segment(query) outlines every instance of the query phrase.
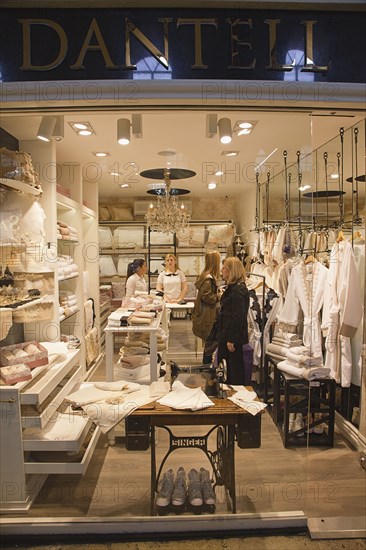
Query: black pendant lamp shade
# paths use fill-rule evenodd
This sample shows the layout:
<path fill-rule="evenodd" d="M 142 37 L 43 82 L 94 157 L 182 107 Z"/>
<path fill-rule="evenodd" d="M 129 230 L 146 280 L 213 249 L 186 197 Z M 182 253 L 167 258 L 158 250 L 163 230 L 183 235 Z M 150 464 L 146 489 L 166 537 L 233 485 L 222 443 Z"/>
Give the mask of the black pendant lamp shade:
<path fill-rule="evenodd" d="M 196 175 L 196 172 L 187 169 L 171 168 L 169 169 L 165 168 L 158 168 L 154 169 L 150 169 L 140 172 L 140 176 L 151 179 L 162 179 L 168 174 L 169 179 L 172 180 L 184 179 L 192 177 Z"/>
<path fill-rule="evenodd" d="M 303 197 L 310 198 L 327 198 L 338 197 L 345 194 L 345 192 L 344 191 L 334 190 L 319 190 L 321 191 L 308 192 L 303 194 Z"/>
<path fill-rule="evenodd" d="M 356 182 L 360 182 L 365 183 L 365 175 L 366 174 L 355 177 L 354 179 Z M 350 183 L 352 183 L 353 179 L 352 176 L 346 179 L 346 181 Z"/>

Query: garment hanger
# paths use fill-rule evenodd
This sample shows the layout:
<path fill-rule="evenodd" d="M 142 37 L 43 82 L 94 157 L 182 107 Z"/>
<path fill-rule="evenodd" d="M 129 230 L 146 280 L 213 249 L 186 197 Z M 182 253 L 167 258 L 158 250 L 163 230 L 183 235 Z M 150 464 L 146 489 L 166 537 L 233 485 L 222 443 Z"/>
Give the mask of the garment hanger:
<path fill-rule="evenodd" d="M 261 287 L 262 287 L 269 289 L 270 287 L 265 282 L 261 281 L 262 282 L 259 282 L 256 286 L 251 289 L 254 290 L 255 290 Z"/>
<path fill-rule="evenodd" d="M 345 240 L 343 231 L 341 229 L 338 234 L 338 236 L 336 240 L 337 244 L 338 243 Z"/>
<path fill-rule="evenodd" d="M 311 255 L 308 255 L 304 261 L 304 263 L 305 265 L 311 263 L 315 263 L 317 261 L 315 257 L 314 256 L 310 254 Z"/>
<path fill-rule="evenodd" d="M 357 230 L 353 233 L 352 239 L 351 239 L 352 241 L 357 243 L 358 244 L 363 244 L 365 243 L 365 239 L 364 238 L 360 232 L 361 231 Z"/>

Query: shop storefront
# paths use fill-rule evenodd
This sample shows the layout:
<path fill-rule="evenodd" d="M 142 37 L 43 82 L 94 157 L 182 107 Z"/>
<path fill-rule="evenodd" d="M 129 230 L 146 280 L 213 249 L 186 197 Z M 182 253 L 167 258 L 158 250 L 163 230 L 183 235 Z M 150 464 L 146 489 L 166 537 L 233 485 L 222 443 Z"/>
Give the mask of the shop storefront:
<path fill-rule="evenodd" d="M 7 266 L 19 286 L 24 279 L 41 290 L 42 312 L 26 316 L 23 309 L 2 307 L 1 347 L 60 340 L 60 333 L 81 342 L 54 370 L 39 364 L 40 377 L 1 387 L 1 527 L 4 535 L 77 534 L 210 533 L 291 528 L 310 531 L 315 538 L 365 534 L 365 386 L 364 328 L 365 234 L 365 12 L 353 5 L 352 10 L 321 10 L 213 6 L 206 8 L 112 8 L 2 9 L 1 147 L 28 152 L 39 176 L 42 194 L 28 172 L 32 192 L 15 182 L 25 178 L 25 169 L 15 165 L 2 170 L 2 290 L 10 289 L 4 271 Z M 119 353 L 110 335 L 103 337 L 109 312 L 100 300 L 100 288 L 113 283 L 116 293 L 124 288 L 128 261 L 141 256 L 149 263 L 149 286 L 154 289 L 164 251 L 175 253 L 191 284 L 203 268 L 204 253 L 216 247 L 222 256 L 235 255 L 244 261 L 252 294 L 251 344 L 254 351 L 253 386 L 266 408 L 243 423 L 236 412 L 232 424 L 229 411 L 208 420 L 188 422 L 189 432 L 147 408 L 141 424 L 115 436 L 98 426 L 98 415 L 80 415 L 73 426 L 77 433 L 64 445 L 59 435 L 44 438 L 46 432 L 61 424 L 59 415 L 70 415 L 64 400 L 83 381 L 111 381 L 107 344 Z M 106 151 L 110 132 L 116 133 L 118 119 L 131 120 L 131 139 L 142 144 L 151 127 L 161 134 L 172 125 L 180 126 L 185 142 L 192 141 L 199 123 L 207 143 L 214 143 L 221 131 L 217 121 L 229 119 L 235 139 L 239 140 L 236 123 L 247 118 L 277 136 L 265 146 L 259 142 L 256 156 L 244 158 L 245 142 L 235 141 L 239 162 L 203 150 L 200 171 L 181 155 L 174 166 L 201 178 L 191 187 L 189 240 L 152 240 L 144 218 L 147 202 L 139 175 L 131 172 L 133 164 L 140 173 L 157 167 L 144 164 L 143 154 L 134 153 L 122 160 L 110 155 L 111 163 L 84 160 L 83 151 L 67 150 L 66 143 L 74 121 L 90 121 L 96 139 L 98 126 L 103 127 Z M 213 477 L 216 505 L 196 513 L 190 508 L 158 514 L 154 481 L 171 467 L 175 474 L 182 465 L 187 472 L 209 466 Z M 187 341 L 184 359 L 199 363 L 189 315 L 182 321 L 173 313 L 166 359 L 175 361 Z M 285 348 L 305 346 L 325 363 L 319 377 L 303 378 L 277 365 L 286 362 Z M 349 308 L 346 332 L 338 334 L 334 297 L 326 291 L 328 271 L 334 272 L 333 286 L 344 276 L 338 312 Z M 229 189 L 215 198 L 206 191 L 211 174 L 223 168 L 220 183 Z M 50 141 L 41 143 L 36 136 L 39 123 L 48 117 L 54 120 Z M 300 280 L 283 283 L 276 269 L 287 259 Z M 114 189 L 132 186 L 122 198 L 112 188 L 104 171 L 118 165 Z M 216 241 L 213 227 L 229 229 L 229 241 Z M 155 151 L 169 152 L 170 143 L 156 136 Z M 39 204 L 42 218 L 26 217 L 31 204 Z M 344 247 L 350 259 L 350 268 L 340 271 Z M 62 270 L 76 269 L 62 277 L 54 266 L 63 257 Z M 92 326 L 98 336 L 98 353 L 93 354 Z M 148 341 L 150 348 L 159 344 L 152 328 Z M 100 142 L 94 141 L 88 155 L 99 152 Z M 92 302 L 94 317 L 86 330 Z M 179 448 L 164 458 L 168 446 Z M 159 428 L 169 425 L 175 436 Z M 356 294 L 343 296 L 351 286 Z M 206 437 L 212 423 L 217 429 Z M 195 125 L 191 135 L 187 122 Z M 63 311 L 51 305 L 58 302 Z"/>

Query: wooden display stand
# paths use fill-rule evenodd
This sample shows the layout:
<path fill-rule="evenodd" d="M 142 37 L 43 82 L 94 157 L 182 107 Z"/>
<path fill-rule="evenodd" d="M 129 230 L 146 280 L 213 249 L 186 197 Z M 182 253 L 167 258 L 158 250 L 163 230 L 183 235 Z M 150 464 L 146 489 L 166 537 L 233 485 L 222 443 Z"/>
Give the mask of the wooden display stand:
<path fill-rule="evenodd" d="M 334 439 L 335 397 L 335 379 L 326 378 L 309 381 L 292 376 L 278 369 L 276 360 L 270 359 L 274 366 L 274 385 L 273 418 L 281 436 L 285 447 L 296 446 L 322 446 L 333 447 Z M 305 421 L 309 414 L 310 421 L 300 430 L 290 431 L 290 413 L 301 413 Z M 313 429 L 322 424 L 323 430 L 322 434 L 313 433 Z M 283 410 L 281 406 L 281 400 L 283 400 Z M 314 418 L 313 413 L 317 414 Z"/>

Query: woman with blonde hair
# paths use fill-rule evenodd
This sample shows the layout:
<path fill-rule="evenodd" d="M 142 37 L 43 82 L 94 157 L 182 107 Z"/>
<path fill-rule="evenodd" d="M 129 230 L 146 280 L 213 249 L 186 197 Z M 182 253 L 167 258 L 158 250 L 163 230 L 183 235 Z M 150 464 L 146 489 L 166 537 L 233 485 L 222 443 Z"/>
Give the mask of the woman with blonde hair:
<path fill-rule="evenodd" d="M 220 303 L 221 305 L 217 321 L 217 327 L 216 336 L 218 343 L 218 362 L 226 359 L 228 370 L 227 383 L 235 385 L 245 385 L 245 373 L 243 353 L 243 345 L 248 343 L 248 327 L 247 318 L 249 306 L 249 293 L 245 283 L 246 275 L 243 265 L 239 259 L 235 257 L 227 257 L 223 263 L 221 271 L 222 277 L 227 285 L 225 290 L 221 297 Z"/>
<path fill-rule="evenodd" d="M 156 287 L 157 291 L 163 292 L 165 301 L 167 302 L 174 303 L 181 302 L 184 298 L 188 289 L 186 278 L 183 272 L 179 269 L 177 259 L 173 254 L 167 254 L 165 258 L 165 270 L 159 274 Z"/>
<path fill-rule="evenodd" d="M 194 335 L 202 339 L 204 345 L 214 323 L 216 319 L 217 310 L 220 297 L 219 298 L 218 284 L 220 276 L 220 253 L 217 251 L 211 251 L 206 253 L 205 258 L 205 265 L 204 269 L 198 277 L 195 283 L 197 290 L 197 294 L 194 309 L 192 315 L 192 330 Z M 203 353 L 203 364 L 211 363 L 212 355 Z"/>

